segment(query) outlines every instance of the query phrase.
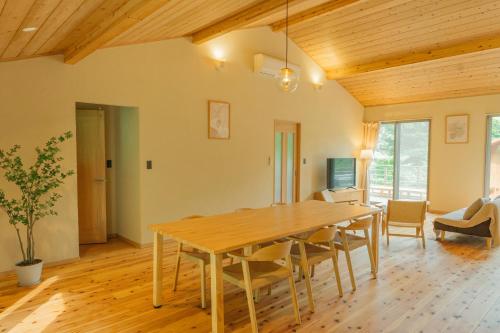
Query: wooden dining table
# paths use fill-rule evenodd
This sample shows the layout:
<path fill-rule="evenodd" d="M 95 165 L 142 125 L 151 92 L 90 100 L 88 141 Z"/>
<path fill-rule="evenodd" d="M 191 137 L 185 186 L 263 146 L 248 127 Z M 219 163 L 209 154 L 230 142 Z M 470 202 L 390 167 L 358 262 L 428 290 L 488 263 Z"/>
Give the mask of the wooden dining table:
<path fill-rule="evenodd" d="M 153 306 L 157 308 L 162 306 L 163 241 L 166 237 L 209 253 L 211 262 L 211 301 L 212 333 L 219 333 L 224 332 L 224 301 L 222 267 L 223 254 L 228 252 L 279 239 L 285 237 L 317 229 L 326 226 L 338 224 L 353 219 L 373 214 L 372 237 L 372 243 L 375 265 L 375 269 L 378 270 L 379 252 L 379 225 L 382 211 L 380 208 L 349 204 L 338 204 L 321 201 L 311 200 L 287 205 L 235 212 L 226 214 L 203 217 L 195 219 L 173 221 L 168 223 L 150 225 L 150 229 L 154 232 L 153 270 Z"/>

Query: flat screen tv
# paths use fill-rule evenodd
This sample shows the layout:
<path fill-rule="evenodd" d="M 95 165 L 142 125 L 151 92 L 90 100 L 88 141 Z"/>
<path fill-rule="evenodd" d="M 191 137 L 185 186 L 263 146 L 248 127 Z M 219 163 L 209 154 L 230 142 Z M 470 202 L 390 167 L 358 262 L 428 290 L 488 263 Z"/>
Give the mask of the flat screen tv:
<path fill-rule="evenodd" d="M 352 187 L 356 186 L 356 158 L 327 158 L 327 189 L 339 189 Z"/>

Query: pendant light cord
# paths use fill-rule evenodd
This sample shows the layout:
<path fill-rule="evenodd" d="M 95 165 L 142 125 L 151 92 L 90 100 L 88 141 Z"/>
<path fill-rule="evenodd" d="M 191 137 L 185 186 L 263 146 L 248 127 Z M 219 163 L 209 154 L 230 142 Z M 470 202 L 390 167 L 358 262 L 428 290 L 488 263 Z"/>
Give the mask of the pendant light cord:
<path fill-rule="evenodd" d="M 286 66 L 284 67 L 288 68 L 288 3 L 289 1 L 287 0 L 286 3 L 286 53 L 285 58 Z"/>

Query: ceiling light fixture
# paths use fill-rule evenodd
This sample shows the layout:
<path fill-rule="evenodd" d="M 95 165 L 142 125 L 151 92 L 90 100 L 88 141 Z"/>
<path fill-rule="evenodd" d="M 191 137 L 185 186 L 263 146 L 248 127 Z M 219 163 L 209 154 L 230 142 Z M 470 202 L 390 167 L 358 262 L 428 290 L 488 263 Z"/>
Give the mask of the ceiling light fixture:
<path fill-rule="evenodd" d="M 285 50 L 285 67 L 281 68 L 280 72 L 278 76 L 278 84 L 282 91 L 287 92 L 291 92 L 295 91 L 298 86 L 298 77 L 296 73 L 292 69 L 288 67 L 288 4 L 288 0 L 286 2 L 286 30 L 285 35 L 286 39 Z"/>
<path fill-rule="evenodd" d="M 33 32 L 39 29 L 36 27 L 26 27 L 21 30 L 24 32 Z"/>

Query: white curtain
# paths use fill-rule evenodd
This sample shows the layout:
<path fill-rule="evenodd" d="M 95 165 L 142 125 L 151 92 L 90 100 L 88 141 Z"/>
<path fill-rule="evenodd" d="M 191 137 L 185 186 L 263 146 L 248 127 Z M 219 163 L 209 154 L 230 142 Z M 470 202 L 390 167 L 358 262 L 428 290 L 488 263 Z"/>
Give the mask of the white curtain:
<path fill-rule="evenodd" d="M 371 149 L 373 152 L 375 149 L 377 144 L 379 129 L 379 122 L 369 122 L 367 123 L 363 123 L 363 134 L 362 149 Z M 369 177 L 368 173 L 369 165 L 371 161 L 367 160 L 361 160 L 361 170 L 364 170 L 360 176 L 360 187 L 365 190 L 365 202 L 368 202 L 369 198 Z"/>

